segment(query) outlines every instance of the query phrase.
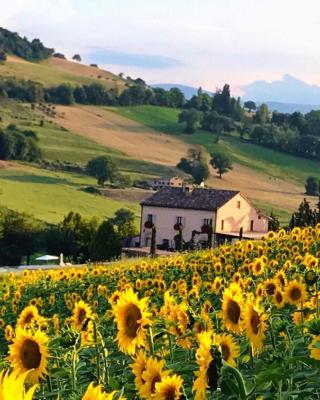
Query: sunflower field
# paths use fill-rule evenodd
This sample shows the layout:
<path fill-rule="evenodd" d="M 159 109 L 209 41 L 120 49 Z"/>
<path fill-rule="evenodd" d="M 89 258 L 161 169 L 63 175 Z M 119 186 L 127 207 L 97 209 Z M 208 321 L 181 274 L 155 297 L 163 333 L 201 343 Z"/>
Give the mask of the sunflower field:
<path fill-rule="evenodd" d="M 296 228 L 292 231 L 269 232 L 262 241 L 241 241 L 210 250 L 108 266 L 90 265 L 86 267 L 46 271 L 25 271 L 19 274 L 1 275 L 0 334 L 0 400 L 33 400 L 37 399 L 84 400 L 152 399 L 156 400 L 217 399 L 320 399 L 320 336 L 319 291 L 320 225 L 313 228 Z"/>

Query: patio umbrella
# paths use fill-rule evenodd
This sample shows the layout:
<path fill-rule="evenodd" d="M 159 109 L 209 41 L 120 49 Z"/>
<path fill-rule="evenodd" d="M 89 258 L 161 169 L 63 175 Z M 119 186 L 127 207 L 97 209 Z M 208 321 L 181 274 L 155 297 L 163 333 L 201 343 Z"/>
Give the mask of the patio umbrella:
<path fill-rule="evenodd" d="M 58 260 L 59 258 L 60 257 L 49 255 L 45 255 L 43 256 L 37 257 L 36 260 L 39 261 L 45 261 Z"/>

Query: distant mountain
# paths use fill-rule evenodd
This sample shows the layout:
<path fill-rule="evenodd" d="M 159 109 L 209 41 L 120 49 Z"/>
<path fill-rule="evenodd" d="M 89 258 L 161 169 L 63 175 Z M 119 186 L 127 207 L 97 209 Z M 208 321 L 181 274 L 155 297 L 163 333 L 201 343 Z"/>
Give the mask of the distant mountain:
<path fill-rule="evenodd" d="M 151 87 L 156 88 L 161 88 L 166 90 L 170 90 L 172 88 L 177 88 L 181 90 L 186 98 L 189 99 L 194 95 L 196 95 L 198 90 L 198 88 L 193 87 L 185 85 L 170 83 L 166 83 L 162 84 L 156 84 L 150 85 Z M 207 94 L 211 95 L 214 93 L 209 91 L 203 90 L 204 93 L 209 93 Z"/>
<path fill-rule="evenodd" d="M 320 109 L 320 105 L 297 104 L 296 104 L 266 101 L 265 103 L 266 103 L 271 111 L 276 111 L 286 113 L 292 113 L 296 111 L 306 114 L 312 110 L 318 110 Z"/>
<path fill-rule="evenodd" d="M 286 74 L 281 80 L 270 82 L 272 83 L 260 80 L 241 87 L 244 94 L 242 98 L 244 100 L 252 100 L 258 102 L 284 103 L 308 109 L 320 106 L 320 86 L 307 84 L 307 83 L 290 75 Z"/>

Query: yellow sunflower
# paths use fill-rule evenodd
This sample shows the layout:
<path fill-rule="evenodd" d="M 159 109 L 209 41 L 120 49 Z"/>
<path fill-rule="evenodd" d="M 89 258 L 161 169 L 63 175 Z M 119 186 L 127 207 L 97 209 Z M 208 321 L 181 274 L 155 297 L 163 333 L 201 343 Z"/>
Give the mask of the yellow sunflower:
<path fill-rule="evenodd" d="M 137 389 L 139 389 L 145 382 L 142 377 L 142 375 L 146 368 L 147 362 L 147 357 L 144 351 L 140 350 L 137 354 L 135 358 L 134 363 L 130 365 L 133 373 L 135 377 L 135 384 Z"/>
<path fill-rule="evenodd" d="M 210 365 L 213 360 L 211 352 L 211 348 L 213 344 L 213 338 L 212 331 L 202 331 L 198 336 L 199 346 L 196 352 L 196 362 L 199 366 L 199 370 L 194 373 L 196 377 L 192 389 L 195 393 L 194 400 L 205 400 L 207 388 L 209 387 L 208 382 L 208 378 L 207 373 Z"/>
<path fill-rule="evenodd" d="M 75 329 L 79 331 L 81 331 L 88 323 L 93 317 L 92 311 L 90 306 L 83 301 L 82 300 L 75 304 L 72 317 L 72 324 Z"/>
<path fill-rule="evenodd" d="M 20 375 L 15 372 L 9 373 L 3 371 L 0 376 L 0 400 L 32 400 L 36 389 L 37 389 L 37 385 L 35 385 L 26 392 L 24 386 L 25 380 L 28 373 L 25 373 Z"/>
<path fill-rule="evenodd" d="M 82 398 L 82 400 L 113 400 L 113 398 L 116 392 L 114 390 L 112 393 L 108 394 L 104 392 L 101 385 L 93 386 L 95 385 L 91 382 Z"/>
<path fill-rule="evenodd" d="M 34 322 L 37 322 L 39 315 L 38 310 L 36 306 L 31 305 L 26 307 L 25 307 L 20 314 L 17 321 L 17 327 L 26 328 L 24 327 L 28 326 Z"/>
<path fill-rule="evenodd" d="M 263 259 L 261 258 L 257 258 L 253 261 L 252 266 L 252 271 L 255 276 L 259 276 L 259 275 L 263 274 L 265 267 L 265 263 Z"/>
<path fill-rule="evenodd" d="M 27 380 L 32 383 L 36 383 L 46 375 L 47 373 L 48 356 L 49 356 L 47 344 L 48 342 L 48 338 L 44 332 L 38 330 L 34 333 L 30 332 L 18 327 L 16 332 L 16 336 L 13 342 L 9 347 L 9 354 L 8 358 L 14 371 L 18 374 L 22 374 L 28 371 Z"/>
<path fill-rule="evenodd" d="M 312 340 L 308 347 L 310 351 L 310 357 L 316 360 L 320 360 L 320 336 L 314 336 Z"/>
<path fill-rule="evenodd" d="M 217 335 L 214 340 L 215 344 L 217 345 L 221 352 L 223 360 L 232 366 L 236 366 L 236 360 L 237 358 L 240 354 L 240 348 L 239 346 L 235 341 L 231 334 L 223 334 L 221 335 Z"/>
<path fill-rule="evenodd" d="M 289 282 L 285 290 L 285 294 L 286 302 L 290 304 L 295 305 L 303 303 L 307 298 L 307 292 L 304 284 L 298 281 L 298 280 L 294 280 Z"/>
<path fill-rule="evenodd" d="M 150 399 L 154 397 L 156 390 L 156 384 L 160 382 L 169 375 L 169 371 L 164 371 L 165 364 L 164 360 L 158 360 L 154 358 L 149 358 L 147 361 L 145 370 L 142 374 L 142 378 L 144 382 L 142 386 L 138 388 L 140 396 L 145 399 Z"/>
<path fill-rule="evenodd" d="M 244 321 L 246 333 L 248 339 L 251 343 L 254 350 L 258 350 L 262 347 L 265 336 L 265 332 L 267 328 L 266 321 L 268 317 L 267 316 L 260 307 L 258 303 L 254 304 L 253 301 L 248 301 L 246 307 L 244 315 Z"/>
<path fill-rule="evenodd" d="M 241 293 L 230 287 L 224 290 L 222 300 L 222 308 L 220 312 L 220 317 L 222 318 L 224 327 L 228 330 L 239 334 L 243 331 L 242 317 L 243 299 Z"/>
<path fill-rule="evenodd" d="M 182 396 L 183 379 L 179 376 L 175 374 L 173 376 L 169 376 L 165 377 L 162 378 L 161 382 L 157 382 L 155 385 L 155 391 L 154 400 L 179 400 Z"/>
<path fill-rule="evenodd" d="M 264 283 L 264 288 L 267 295 L 272 296 L 273 296 L 275 292 L 278 285 L 278 283 L 273 279 L 267 279 Z"/>
<path fill-rule="evenodd" d="M 273 301 L 273 302 L 276 306 L 276 307 L 280 309 L 281 308 L 285 305 L 285 296 L 282 290 L 277 289 L 272 297 Z"/>
<path fill-rule="evenodd" d="M 131 288 L 121 294 L 119 299 L 113 307 L 113 311 L 117 322 L 118 333 L 116 338 L 119 344 L 120 349 L 130 355 L 135 354 L 137 348 L 146 346 L 146 341 L 147 337 L 146 332 L 146 327 L 151 324 L 150 317 L 150 313 L 147 308 L 148 302 L 148 298 L 139 299 L 136 293 L 135 294 Z"/>

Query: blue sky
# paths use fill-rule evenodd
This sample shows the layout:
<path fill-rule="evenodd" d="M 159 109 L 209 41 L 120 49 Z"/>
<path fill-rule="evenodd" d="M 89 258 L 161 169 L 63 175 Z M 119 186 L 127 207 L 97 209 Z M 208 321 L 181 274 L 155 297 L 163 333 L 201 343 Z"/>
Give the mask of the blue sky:
<path fill-rule="evenodd" d="M 296 76 L 310 83 L 320 84 L 320 0 L 308 0 L 304 2 L 295 0 L 110 0 L 1 0 L 0 25 L 19 32 L 30 37 L 40 37 L 45 43 L 70 56 L 77 52 L 81 54 L 85 62 L 95 62 L 116 73 L 122 72 L 133 77 L 142 77 L 150 83 L 170 82 L 201 86 L 209 90 L 222 86 L 224 82 L 229 82 L 237 93 L 239 86 L 259 79 L 272 80 L 279 79 L 286 73 Z"/>

